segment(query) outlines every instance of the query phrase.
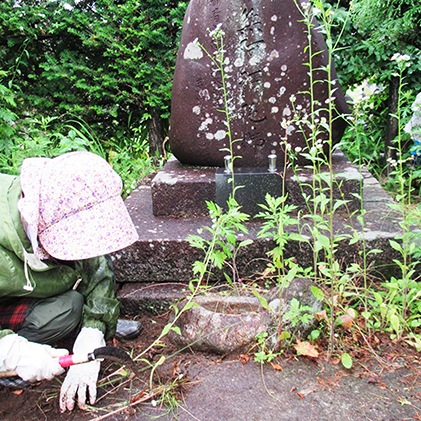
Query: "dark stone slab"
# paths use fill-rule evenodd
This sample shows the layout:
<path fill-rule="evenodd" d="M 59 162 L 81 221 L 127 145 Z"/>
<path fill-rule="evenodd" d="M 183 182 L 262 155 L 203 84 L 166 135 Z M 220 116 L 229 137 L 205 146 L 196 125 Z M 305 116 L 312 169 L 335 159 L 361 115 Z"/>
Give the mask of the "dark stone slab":
<path fill-rule="evenodd" d="M 182 164 L 223 167 L 223 156 L 227 154 L 220 149 L 229 147 L 224 114 L 216 110 L 223 108 L 220 74 L 215 72 L 210 59 L 195 42 L 196 38 L 210 54 L 216 50 L 209 33 L 220 23 L 225 34 L 225 68 L 231 124 L 232 138 L 240 140 L 234 144 L 234 154 L 242 157 L 234 163 L 240 167 L 266 167 L 268 155 L 273 151 L 283 160 L 284 152 L 280 144 L 280 138 L 286 137 L 293 146 L 305 147 L 306 143 L 298 128 L 292 125 L 285 129 L 280 126 L 282 120 L 290 120 L 294 113 L 290 95 L 296 95 L 295 108 L 302 118 L 310 113 L 310 99 L 308 95 L 298 93 L 309 89 L 308 67 L 302 63 L 308 62 L 306 26 L 300 21 L 302 17 L 293 0 L 263 0 L 258 2 L 251 0 L 228 1 L 224 0 L 191 0 L 185 17 L 173 83 L 170 140 L 172 151 Z M 320 107 L 326 107 L 328 92 L 326 83 L 316 83 L 314 101 L 320 101 Z M 326 51 L 326 45 L 320 33 L 312 30 L 312 53 Z M 340 113 L 347 112 L 347 106 L 342 92 L 337 81 L 335 95 L 336 106 Z M 343 120 L 337 118 L 333 124 L 333 138 L 336 142 L 342 135 L 345 124 Z M 313 68 L 319 68 L 327 64 L 326 54 L 321 53 L 313 57 Z M 326 74 L 322 72 L 314 75 L 316 80 L 326 80 Z M 305 159 L 300 155 L 297 162 L 302 163 Z M 318 118 L 328 117 L 321 113 Z"/>
<path fill-rule="evenodd" d="M 258 214 L 263 209 L 258 205 L 265 203 L 265 195 L 269 194 L 274 197 L 281 197 L 283 192 L 282 189 L 282 180 L 279 174 L 269 171 L 263 168 L 239 168 L 234 171 L 235 186 L 242 186 L 235 191 L 235 199 L 241 206 L 241 211 L 253 216 Z M 216 184 L 216 203 L 224 209 L 227 209 L 227 203 L 232 192 L 232 184 L 230 181 L 232 174 L 226 172 L 222 169 L 218 169 L 215 176 Z"/>

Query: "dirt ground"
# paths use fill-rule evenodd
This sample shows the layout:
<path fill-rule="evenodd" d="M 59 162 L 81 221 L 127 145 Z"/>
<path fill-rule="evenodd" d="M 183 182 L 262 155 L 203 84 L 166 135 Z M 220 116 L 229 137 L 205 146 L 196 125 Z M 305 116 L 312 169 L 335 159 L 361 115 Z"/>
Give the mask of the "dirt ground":
<path fill-rule="evenodd" d="M 328 364 L 323 352 L 318 359 L 298 358 L 292 354 L 280 357 L 270 365 L 262 366 L 253 361 L 253 355 L 216 356 L 184 351 L 180 352 L 164 339 L 162 347 L 156 347 L 141 357 L 156 363 L 165 354 L 166 361 L 157 368 L 152 377 L 154 397 L 148 394 L 151 372 L 144 361 L 138 360 L 140 378 L 130 377 L 130 372 L 118 373 L 120 365 L 114 362 L 103 362 L 101 371 L 98 403 L 84 411 L 77 408 L 71 413 L 60 414 L 58 407 L 58 394 L 64 375 L 50 382 L 45 382 L 21 391 L 13 391 L 4 388 L 0 388 L 0 420 L 64 420 L 73 421 L 106 419 L 111 421 L 120 420 L 144 421 L 149 420 L 209 421 L 338 420 L 361 420 L 384 421 L 421 420 L 421 358 L 412 348 L 394 344 L 385 338 L 379 338 L 376 350 L 380 357 L 376 357 L 362 346 L 354 358 L 354 367 L 348 371 L 335 361 Z M 166 316 L 141 318 L 144 325 L 143 333 L 134 341 L 120 342 L 114 341 L 113 345 L 122 347 L 136 357 L 156 338 L 166 323 Z"/>

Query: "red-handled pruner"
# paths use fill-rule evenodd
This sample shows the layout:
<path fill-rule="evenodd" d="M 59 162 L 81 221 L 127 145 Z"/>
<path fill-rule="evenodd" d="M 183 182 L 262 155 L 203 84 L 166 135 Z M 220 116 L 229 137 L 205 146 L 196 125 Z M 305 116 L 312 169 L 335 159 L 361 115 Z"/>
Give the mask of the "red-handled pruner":
<path fill-rule="evenodd" d="M 119 348 L 114 347 L 110 346 L 104 346 L 96 349 L 92 352 L 85 354 L 73 354 L 59 357 L 58 360 L 59 364 L 64 368 L 74 365 L 88 362 L 100 359 L 106 359 L 116 361 L 128 365 L 131 370 L 137 375 L 137 372 L 134 361 L 133 361 L 128 353 Z M 18 374 L 14 371 L 8 371 L 4 372 L 0 372 L 0 378 L 16 376 Z"/>

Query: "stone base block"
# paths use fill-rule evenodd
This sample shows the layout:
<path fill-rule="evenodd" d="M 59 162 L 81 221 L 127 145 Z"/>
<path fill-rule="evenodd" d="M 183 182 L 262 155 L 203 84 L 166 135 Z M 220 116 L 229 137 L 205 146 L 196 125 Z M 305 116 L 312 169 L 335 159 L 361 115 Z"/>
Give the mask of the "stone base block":
<path fill-rule="evenodd" d="M 215 201 L 223 208 L 232 190 L 231 175 L 226 173 L 221 169 L 205 167 L 193 167 L 181 165 L 175 158 L 171 158 L 158 173 L 153 180 L 151 185 L 153 208 L 153 215 L 160 216 L 193 217 L 208 214 L 206 201 Z M 282 196 L 284 189 L 288 197 L 288 203 L 295 205 L 297 209 L 306 211 L 309 206 L 313 207 L 312 196 L 314 178 L 311 170 L 306 168 L 294 169 L 288 169 L 284 180 L 282 168 L 275 172 L 270 172 L 265 168 L 236 168 L 234 173 L 235 185 L 240 188 L 236 192 L 236 199 L 243 211 L 253 216 L 257 214 L 262 209 L 257 205 L 265 203 L 266 192 L 276 197 Z M 333 198 L 335 202 L 341 200 L 347 202 L 339 208 L 338 212 L 348 213 L 360 209 L 360 203 L 357 197 L 360 193 L 362 177 L 357 168 L 349 162 L 342 151 L 338 150 L 332 155 L 333 191 Z M 328 168 L 322 168 L 322 187 L 328 188 L 330 177 Z M 319 184 L 319 179 L 314 181 Z"/>
<path fill-rule="evenodd" d="M 188 240 L 189 235 L 198 234 L 201 228 L 212 225 L 208 216 L 179 218 L 154 216 L 152 210 L 151 188 L 147 186 L 140 186 L 126 199 L 126 205 L 139 234 L 139 240 L 131 246 L 113 254 L 116 280 L 121 283 L 139 282 L 144 283 L 156 282 L 161 283 L 187 283 L 194 278 L 192 266 L 196 260 L 203 260 L 202 251 L 191 247 Z M 369 254 L 368 259 L 375 267 L 376 275 L 381 276 L 395 270 L 394 259 L 399 259 L 399 254 L 389 246 L 389 239 L 395 239 L 400 235 L 399 215 L 386 205 L 395 203 L 368 171 L 363 171 L 364 183 L 363 199 L 365 211 L 364 232 L 356 217 L 345 214 L 335 214 L 333 229 L 336 235 L 344 234 L 364 236 L 366 250 L 377 249 L 383 250 L 382 254 Z M 251 222 L 247 223 L 248 234 L 238 233 L 238 242 L 249 238 L 254 242 L 243 248 L 237 257 L 237 267 L 243 280 L 254 278 L 264 271 L 269 260 L 267 253 L 274 248 L 274 242 L 257 236 L 262 223 L 251 218 Z M 349 239 L 345 239 L 338 247 L 336 254 L 338 261 L 345 266 L 361 261 L 362 242 L 357 242 L 349 246 Z M 285 257 L 295 257 L 296 261 L 305 268 L 312 265 L 312 250 L 308 244 L 292 241 L 285 246 Z M 223 274 L 216 272 L 213 280 L 224 280 Z M 201 234 L 210 240 L 210 233 L 205 230 Z M 309 234 L 305 230 L 303 234 Z"/>
<path fill-rule="evenodd" d="M 207 215 L 207 211 L 206 201 L 215 201 L 215 168 L 206 168 L 183 166 L 175 158 L 171 158 L 158 173 L 153 180 L 151 185 L 153 205 L 153 214 L 156 216 L 190 216 Z"/>

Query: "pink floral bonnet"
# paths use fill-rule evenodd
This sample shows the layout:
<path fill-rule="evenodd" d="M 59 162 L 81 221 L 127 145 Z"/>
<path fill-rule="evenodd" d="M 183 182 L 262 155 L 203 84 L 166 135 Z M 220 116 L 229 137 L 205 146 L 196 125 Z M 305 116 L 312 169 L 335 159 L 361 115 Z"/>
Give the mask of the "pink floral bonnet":
<path fill-rule="evenodd" d="M 18 206 L 25 229 L 33 245 L 35 256 L 40 259 L 47 259 L 51 256 L 61 260 L 74 260 L 85 259 L 110 253 L 128 246 L 138 240 L 138 235 L 121 197 L 122 180 L 103 158 L 88 152 L 71 152 L 52 159 L 44 158 L 29 158 L 24 160 L 21 170 L 20 179 L 23 196 L 19 201 Z"/>

